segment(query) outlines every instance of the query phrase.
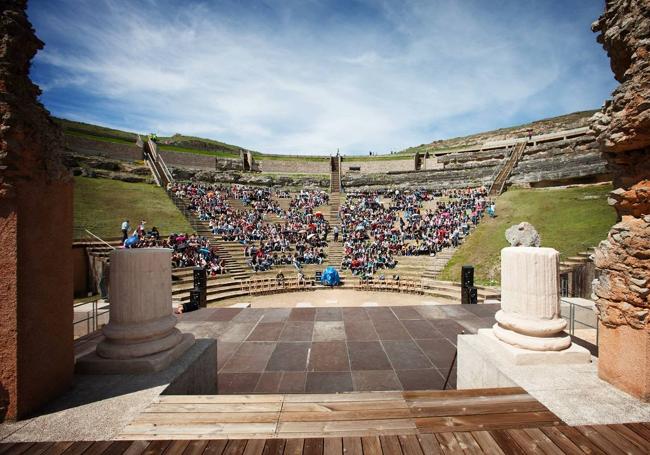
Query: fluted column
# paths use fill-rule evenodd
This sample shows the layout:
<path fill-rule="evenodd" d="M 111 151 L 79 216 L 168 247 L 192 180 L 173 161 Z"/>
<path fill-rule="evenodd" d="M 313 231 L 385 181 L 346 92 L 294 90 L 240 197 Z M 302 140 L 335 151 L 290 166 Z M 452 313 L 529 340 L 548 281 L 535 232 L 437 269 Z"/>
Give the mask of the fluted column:
<path fill-rule="evenodd" d="M 501 278 L 502 288 L 501 309 L 495 316 L 497 323 L 493 326 L 495 336 L 502 341 L 520 348 L 537 351 L 558 351 L 566 349 L 571 345 L 570 336 L 562 332 L 568 323 L 560 317 L 559 272 L 559 253 L 551 248 L 529 247 L 507 247 L 501 251 Z"/>
<path fill-rule="evenodd" d="M 112 374 L 129 373 L 141 373 L 162 370 L 194 343 L 192 334 L 182 334 L 175 326 L 177 321 L 172 310 L 171 277 L 171 250 L 162 248 L 143 248 L 141 249 L 116 249 L 111 254 L 110 306 L 109 321 L 102 331 L 105 338 L 97 347 L 96 352 L 76 364 L 80 372 Z"/>

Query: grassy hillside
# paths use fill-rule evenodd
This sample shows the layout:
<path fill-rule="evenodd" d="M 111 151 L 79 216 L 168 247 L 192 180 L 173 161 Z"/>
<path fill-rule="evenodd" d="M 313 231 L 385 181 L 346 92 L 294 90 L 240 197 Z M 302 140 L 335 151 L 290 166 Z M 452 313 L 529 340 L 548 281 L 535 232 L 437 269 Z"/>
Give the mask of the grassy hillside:
<path fill-rule="evenodd" d="M 120 225 L 125 218 L 130 220 L 131 225 L 135 227 L 140 220 L 145 219 L 149 228 L 156 226 L 162 234 L 168 234 L 172 232 L 189 232 L 191 228 L 186 219 L 166 195 L 163 189 L 152 185 L 140 183 L 128 183 L 116 180 L 75 177 L 74 200 L 74 238 L 85 238 L 89 236 L 84 232 L 84 228 L 103 238 L 112 238 L 121 236 Z"/>
<path fill-rule="evenodd" d="M 508 137 L 523 137 L 528 129 L 532 129 L 536 134 L 540 134 L 585 126 L 588 120 L 596 111 L 582 111 L 551 118 L 543 119 L 529 123 L 461 137 L 435 141 L 427 144 L 411 147 L 394 154 L 346 156 L 345 159 L 350 161 L 391 160 L 411 159 L 416 152 L 423 152 L 448 151 L 484 143 L 488 140 L 496 140 Z M 239 158 L 239 152 L 243 147 L 205 138 L 176 134 L 169 137 L 158 137 L 159 149 L 181 152 L 201 154 L 229 158 Z M 74 135 L 105 142 L 134 143 L 137 137 L 137 133 L 117 130 L 90 124 L 57 118 L 53 119 L 64 129 L 65 134 Z M 315 161 L 325 160 L 330 157 L 323 155 L 307 155 L 269 154 L 256 151 L 252 151 L 256 160 L 292 160 Z M 147 134 L 139 133 L 145 139 Z"/>
<path fill-rule="evenodd" d="M 586 250 L 589 246 L 595 246 L 606 237 L 608 230 L 616 221 L 615 211 L 606 203 L 607 195 L 612 189 L 611 185 L 592 185 L 571 188 L 526 189 L 510 189 L 497 199 L 496 204 L 497 217 L 493 219 L 485 218 L 476 230 L 458 250 L 447 265 L 440 278 L 444 280 L 459 281 L 461 265 L 474 265 L 476 281 L 480 284 L 497 284 L 500 280 L 500 250 L 508 245 L 505 236 L 505 229 L 524 220 L 534 225 L 541 237 L 541 246 L 556 248 L 561 254 L 562 259 Z"/>

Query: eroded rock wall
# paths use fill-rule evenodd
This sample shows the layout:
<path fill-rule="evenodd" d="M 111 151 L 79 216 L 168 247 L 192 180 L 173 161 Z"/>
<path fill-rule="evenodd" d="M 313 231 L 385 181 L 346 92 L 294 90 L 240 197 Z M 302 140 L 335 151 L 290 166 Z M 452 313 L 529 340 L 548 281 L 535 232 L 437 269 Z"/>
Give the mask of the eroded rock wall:
<path fill-rule="evenodd" d="M 600 319 L 604 325 L 611 327 L 628 325 L 634 328 L 647 330 L 650 323 L 650 99 L 650 3 L 646 0 L 609 0 L 606 5 L 605 13 L 592 25 L 593 30 L 599 33 L 597 40 L 602 44 L 610 57 L 612 71 L 620 83 L 601 111 L 593 116 L 591 128 L 613 175 L 614 189 L 610 202 L 616 209 L 621 221 L 612 228 L 606 241 L 602 241 L 595 254 L 595 264 L 601 271 L 600 279 L 594 288 Z"/>

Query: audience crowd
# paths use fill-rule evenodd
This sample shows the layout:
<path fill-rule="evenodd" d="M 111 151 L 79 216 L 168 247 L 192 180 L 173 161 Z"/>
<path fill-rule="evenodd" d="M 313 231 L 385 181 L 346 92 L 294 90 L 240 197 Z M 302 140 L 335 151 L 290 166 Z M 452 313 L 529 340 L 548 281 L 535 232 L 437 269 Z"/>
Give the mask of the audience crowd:
<path fill-rule="evenodd" d="M 355 274 L 372 274 L 382 268 L 394 268 L 397 263 L 395 256 L 434 255 L 445 248 L 458 245 L 483 215 L 486 205 L 488 191 L 484 188 L 473 189 L 469 188 L 464 190 L 447 190 L 433 192 L 419 189 L 405 192 L 397 190 L 383 194 L 376 192 L 349 193 L 346 202 L 340 209 L 344 247 L 343 269 L 349 269 Z M 423 208 L 424 202 L 435 200 L 433 207 Z"/>

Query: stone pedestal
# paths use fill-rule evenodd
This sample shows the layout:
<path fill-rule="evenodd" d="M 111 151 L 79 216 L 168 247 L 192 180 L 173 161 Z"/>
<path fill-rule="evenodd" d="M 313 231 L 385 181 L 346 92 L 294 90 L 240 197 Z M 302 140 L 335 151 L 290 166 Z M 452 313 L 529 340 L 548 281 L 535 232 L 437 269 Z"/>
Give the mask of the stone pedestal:
<path fill-rule="evenodd" d="M 110 293 L 111 297 L 109 322 L 103 329 L 104 339 L 97 347 L 96 352 L 81 359 L 77 364 L 77 371 L 84 373 L 115 374 L 138 373 L 158 371 L 167 367 L 194 343 L 194 337 L 190 334 L 181 334 L 175 327 L 177 318 L 173 315 L 171 301 L 171 250 L 160 248 L 147 248 L 143 249 L 122 249 L 114 250 L 111 255 L 111 272 Z"/>
<path fill-rule="evenodd" d="M 501 253 L 502 294 L 501 309 L 495 316 L 497 322 L 494 326 L 494 335 L 503 342 L 519 348 L 535 351 L 559 351 L 569 348 L 571 344 L 570 336 L 563 332 L 567 323 L 560 315 L 559 276 L 559 253 L 551 248 L 527 247 L 509 247 L 503 249 Z"/>

